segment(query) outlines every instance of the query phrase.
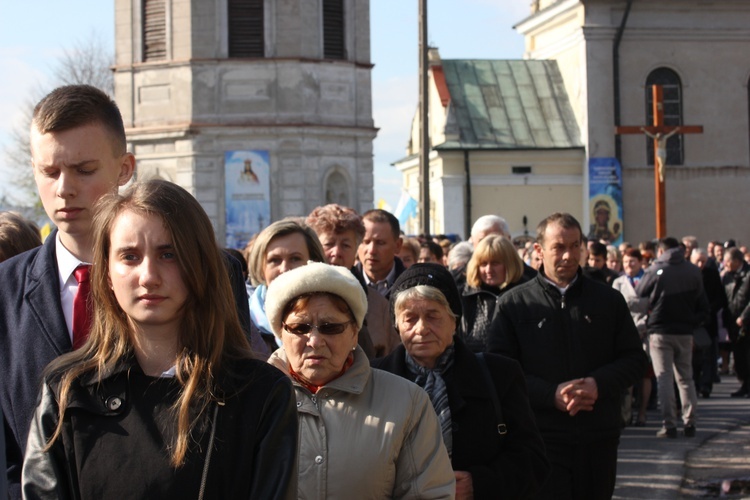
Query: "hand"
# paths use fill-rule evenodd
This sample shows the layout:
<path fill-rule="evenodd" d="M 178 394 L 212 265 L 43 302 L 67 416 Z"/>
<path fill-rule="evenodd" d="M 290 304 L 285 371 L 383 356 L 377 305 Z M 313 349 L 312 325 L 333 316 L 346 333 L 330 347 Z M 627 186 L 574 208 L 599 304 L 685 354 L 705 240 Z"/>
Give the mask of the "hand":
<path fill-rule="evenodd" d="M 738 317 L 736 321 L 737 326 L 742 327 L 743 327 L 743 322 L 744 324 L 742 317 Z"/>
<path fill-rule="evenodd" d="M 454 471 L 456 482 L 456 500 L 473 500 L 473 485 L 471 473 L 464 471 Z"/>
<path fill-rule="evenodd" d="M 555 405 L 557 409 L 567 412 L 570 416 L 574 416 L 580 411 L 592 411 L 594 404 L 598 398 L 598 388 L 595 380 L 592 376 L 561 383 L 558 387 L 555 396 Z"/>

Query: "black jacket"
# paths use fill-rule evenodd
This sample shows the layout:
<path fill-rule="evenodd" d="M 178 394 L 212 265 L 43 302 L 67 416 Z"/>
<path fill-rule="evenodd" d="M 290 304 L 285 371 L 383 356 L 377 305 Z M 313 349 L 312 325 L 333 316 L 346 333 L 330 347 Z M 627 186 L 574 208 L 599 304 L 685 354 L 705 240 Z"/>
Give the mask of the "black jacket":
<path fill-rule="evenodd" d="M 44 368 L 54 359 L 72 349 L 71 341 L 60 302 L 59 274 L 55 252 L 57 231 L 47 237 L 43 246 L 30 250 L 0 263 L 0 370 L 0 406 L 4 414 L 5 445 L 10 499 L 20 499 L 21 465 L 30 422 L 36 404 Z M 239 262 L 227 256 L 225 263 L 229 273 L 241 324 L 247 333 L 250 323 L 247 297 Z"/>
<path fill-rule="evenodd" d="M 47 377 L 30 430 L 23 470 L 23 498 L 39 499 L 164 498 L 197 498 L 206 461 L 212 428 L 215 432 L 203 498 L 295 498 L 297 493 L 297 419 L 294 393 L 289 379 L 280 371 L 261 361 L 247 360 L 231 363 L 232 375 L 219 375 L 219 404 L 211 404 L 193 433 L 186 464 L 177 470 L 169 464 L 169 446 L 176 431 L 176 421 L 171 406 L 179 395 L 180 387 L 177 379 L 147 377 L 135 361 L 130 357 L 98 383 L 95 376 L 77 380 L 71 387 L 69 403 L 65 413 L 62 433 L 47 453 L 43 449 L 58 421 L 58 376 Z"/>
<path fill-rule="evenodd" d="M 728 303 L 728 307 L 724 308 L 723 318 L 723 322 L 729 333 L 731 339 L 735 342 L 739 334 L 740 329 L 736 323 L 737 317 L 742 317 L 744 324 L 750 325 L 750 265 L 743 262 L 742 266 L 739 270 L 732 272 L 727 272 L 722 279 Z"/>
<path fill-rule="evenodd" d="M 392 285 L 398 278 L 406 269 L 405 265 L 398 256 L 394 257 L 395 271 L 393 282 L 389 284 L 389 288 L 386 294 L 384 295 L 386 299 L 390 299 L 391 289 Z M 364 277 L 365 272 L 361 263 L 362 262 L 357 262 L 354 267 L 360 274 Z"/>
<path fill-rule="evenodd" d="M 499 297 L 521 282 L 508 284 L 504 289 L 494 292 L 484 287 L 477 288 L 466 284 L 460 289 L 463 314 L 462 312 L 458 333 L 469 349 L 474 352 L 487 352 L 487 338 L 490 325 L 494 316 L 496 304 Z M 522 276 L 520 280 L 525 282 L 526 278 Z"/>
<path fill-rule="evenodd" d="M 557 288 L 546 280 L 542 270 L 536 278 L 511 290 L 498 301 L 496 315 L 490 329 L 489 350 L 518 360 L 526 376 L 530 402 L 545 442 L 578 443 L 619 436 L 620 428 L 620 396 L 625 389 L 641 379 L 647 362 L 638 333 L 621 292 L 582 276 L 580 268 L 577 277 L 563 296 Z M 592 411 L 582 411 L 573 417 L 555 407 L 555 394 L 559 384 L 582 377 L 593 377 L 597 383 L 598 398 Z"/>
<path fill-rule="evenodd" d="M 679 248 L 665 250 L 645 272 L 636 289 L 636 295 L 649 298 L 649 315 L 647 324 L 649 333 L 677 335 L 691 335 L 695 328 L 706 323 L 710 314 L 708 301 L 705 293 L 700 269 L 685 260 L 683 251 Z"/>
<path fill-rule="evenodd" d="M 472 474 L 474 494 L 475 499 L 492 499 L 501 497 L 511 499 L 532 497 L 544 481 L 549 470 L 542 441 L 529 405 L 522 373 L 517 363 L 502 356 L 487 354 L 485 356 L 508 430 L 506 438 L 501 442 L 498 435 L 494 408 L 487 383 L 476 357 L 459 338 L 455 337 L 454 365 L 444 374 L 452 420 L 453 445 L 452 462 L 454 470 L 467 471 Z M 401 344 L 388 356 L 372 361 L 372 366 L 414 381 L 405 363 L 405 348 Z"/>

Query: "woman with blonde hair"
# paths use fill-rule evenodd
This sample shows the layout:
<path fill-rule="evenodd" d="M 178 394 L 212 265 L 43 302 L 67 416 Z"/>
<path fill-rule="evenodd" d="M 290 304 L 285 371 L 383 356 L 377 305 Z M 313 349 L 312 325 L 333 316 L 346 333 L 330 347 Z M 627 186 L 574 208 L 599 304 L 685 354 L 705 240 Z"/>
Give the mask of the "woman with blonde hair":
<path fill-rule="evenodd" d="M 296 491 L 296 464 L 297 426 L 292 388 L 284 375 L 255 359 L 240 325 L 227 275 L 210 220 L 196 200 L 185 190 L 167 181 L 155 180 L 134 185 L 122 195 L 112 194 L 102 200 L 94 217 L 94 255 L 91 276 L 91 290 L 94 315 L 90 335 L 82 347 L 53 361 L 46 370 L 39 403 L 30 429 L 22 475 L 23 498 L 294 498 Z"/>
<path fill-rule="evenodd" d="M 486 352 L 487 331 L 493 317 L 496 299 L 508 290 L 526 280 L 523 276 L 523 263 L 512 243 L 501 235 L 490 235 L 481 240 L 477 246 L 467 266 L 466 282 L 461 291 L 461 296 L 464 313 L 461 320 L 459 333 L 469 349 L 475 352 Z"/>
<path fill-rule="evenodd" d="M 250 299 L 251 333 L 260 335 L 264 341 L 267 351 L 262 353 L 265 358 L 276 350 L 279 346 L 269 324 L 265 310 L 265 299 L 268 285 L 282 274 L 298 267 L 305 265 L 310 261 L 325 262 L 325 253 L 315 231 L 298 218 L 288 218 L 270 224 L 259 233 L 252 246 L 249 261 L 249 272 L 252 284 L 256 287 Z"/>

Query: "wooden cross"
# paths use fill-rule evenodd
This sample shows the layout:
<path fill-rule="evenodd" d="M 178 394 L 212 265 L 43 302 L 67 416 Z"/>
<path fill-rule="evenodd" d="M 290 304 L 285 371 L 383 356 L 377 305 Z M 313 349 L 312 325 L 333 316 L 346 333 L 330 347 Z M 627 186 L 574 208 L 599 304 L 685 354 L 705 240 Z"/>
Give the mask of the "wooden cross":
<path fill-rule="evenodd" d="M 686 134 L 703 133 L 703 126 L 668 126 L 664 124 L 663 89 L 661 85 L 652 85 L 653 103 L 653 126 L 617 126 L 615 133 L 619 135 L 630 134 L 644 134 L 654 139 L 654 168 L 655 190 L 656 222 L 656 237 L 661 238 L 666 237 L 666 212 L 665 201 L 666 197 L 665 190 L 664 173 L 666 165 L 667 153 L 666 143 L 668 138 L 675 134 Z"/>

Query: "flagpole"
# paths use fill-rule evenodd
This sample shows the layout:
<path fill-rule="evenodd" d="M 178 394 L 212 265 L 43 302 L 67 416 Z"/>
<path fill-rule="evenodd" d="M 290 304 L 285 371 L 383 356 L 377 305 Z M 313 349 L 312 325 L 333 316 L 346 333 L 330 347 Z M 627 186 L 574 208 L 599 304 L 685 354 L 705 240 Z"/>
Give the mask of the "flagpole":
<path fill-rule="evenodd" d="M 429 156 L 430 150 L 428 100 L 428 53 L 427 0 L 419 0 L 419 71 L 420 85 L 419 90 L 420 112 L 420 135 L 421 139 L 420 152 L 420 187 L 421 233 L 429 238 L 430 229 Z"/>

